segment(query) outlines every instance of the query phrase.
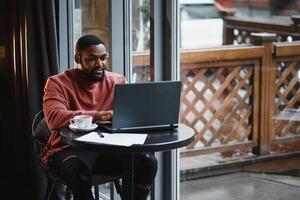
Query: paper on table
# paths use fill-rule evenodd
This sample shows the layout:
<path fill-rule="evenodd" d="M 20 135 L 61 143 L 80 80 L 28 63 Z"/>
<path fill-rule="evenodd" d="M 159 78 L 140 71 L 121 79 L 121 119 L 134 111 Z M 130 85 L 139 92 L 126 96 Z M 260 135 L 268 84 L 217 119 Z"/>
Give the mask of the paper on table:
<path fill-rule="evenodd" d="M 123 146 L 130 146 L 134 144 L 144 144 L 145 141 L 147 137 L 147 134 L 136 134 L 138 133 L 132 134 L 128 133 L 116 134 L 103 133 L 100 134 L 96 132 L 91 132 L 87 134 L 77 138 L 76 140 L 81 141 L 97 143 L 102 144 L 107 144 Z M 101 137 L 101 134 L 104 136 L 105 137 Z"/>

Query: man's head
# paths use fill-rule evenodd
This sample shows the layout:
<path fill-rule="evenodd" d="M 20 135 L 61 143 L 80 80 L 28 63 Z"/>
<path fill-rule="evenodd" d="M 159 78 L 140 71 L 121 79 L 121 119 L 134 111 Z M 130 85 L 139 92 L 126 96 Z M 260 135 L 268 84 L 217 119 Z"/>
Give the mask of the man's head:
<path fill-rule="evenodd" d="M 79 38 L 76 44 L 76 48 L 75 59 L 76 63 L 80 64 L 78 69 L 84 72 L 85 72 L 88 77 L 91 81 L 101 81 L 103 80 L 105 75 L 104 71 L 108 69 L 107 63 L 108 57 L 108 53 L 106 49 L 105 45 L 103 41 L 97 37 L 93 35 L 86 35 Z"/>

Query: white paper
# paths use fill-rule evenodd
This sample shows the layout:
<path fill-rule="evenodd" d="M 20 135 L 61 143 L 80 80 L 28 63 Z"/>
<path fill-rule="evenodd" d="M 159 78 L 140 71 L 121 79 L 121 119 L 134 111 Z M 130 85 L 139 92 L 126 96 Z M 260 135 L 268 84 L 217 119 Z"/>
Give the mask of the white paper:
<path fill-rule="evenodd" d="M 135 134 L 125 133 L 119 134 L 113 133 L 115 134 L 105 133 L 101 133 L 104 137 L 101 137 L 100 133 L 94 132 L 91 132 L 87 134 L 77 138 L 76 140 L 85 142 L 89 142 L 103 144 L 107 144 L 123 146 L 130 146 L 134 144 L 144 144 L 145 141 L 147 137 L 147 134 L 133 133 Z"/>

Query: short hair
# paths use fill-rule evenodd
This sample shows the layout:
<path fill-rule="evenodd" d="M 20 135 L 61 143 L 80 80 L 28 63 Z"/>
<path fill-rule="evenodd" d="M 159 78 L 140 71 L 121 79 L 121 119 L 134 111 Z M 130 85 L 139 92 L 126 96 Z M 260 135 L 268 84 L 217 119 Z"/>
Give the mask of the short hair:
<path fill-rule="evenodd" d="M 79 53 L 84 50 L 87 46 L 92 45 L 96 45 L 103 44 L 105 47 L 105 44 L 101 39 L 94 35 L 85 35 L 81 37 L 77 40 L 75 49 L 77 54 L 78 53 Z"/>

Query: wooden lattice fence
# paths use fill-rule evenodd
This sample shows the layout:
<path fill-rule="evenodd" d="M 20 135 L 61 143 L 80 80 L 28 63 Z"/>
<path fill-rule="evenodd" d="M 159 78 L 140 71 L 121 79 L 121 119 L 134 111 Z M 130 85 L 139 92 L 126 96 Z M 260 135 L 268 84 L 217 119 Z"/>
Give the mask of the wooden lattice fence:
<path fill-rule="evenodd" d="M 292 112 L 297 110 L 300 106 L 300 83 L 298 77 L 298 72 L 300 69 L 300 57 L 299 60 L 292 59 L 281 59 L 277 60 L 276 65 L 277 65 L 276 76 L 275 85 L 276 83 L 276 98 L 275 96 L 276 113 L 285 110 L 289 110 Z M 300 126 L 299 122 L 291 120 L 292 121 L 275 121 L 275 137 L 284 137 L 290 135 L 300 135 Z"/>
<path fill-rule="evenodd" d="M 252 123 L 251 125 L 253 94 L 254 65 L 241 65 L 236 66 L 218 67 L 203 68 L 197 69 L 197 65 L 195 65 L 195 69 L 182 69 L 181 76 L 183 87 L 181 102 L 181 122 L 193 128 L 196 134 L 194 142 L 188 147 L 191 148 L 216 145 L 223 145 L 238 142 L 248 141 L 249 137 L 252 132 Z"/>
<path fill-rule="evenodd" d="M 272 144 L 277 147 L 279 143 L 280 144 L 279 148 L 286 148 L 291 149 L 291 146 L 289 144 L 299 141 L 300 137 L 300 123 L 299 119 L 293 118 L 293 112 L 296 116 L 300 111 L 300 46 L 300 42 L 294 42 L 293 44 L 287 43 L 275 43 L 274 45 L 275 49 L 274 54 L 274 61 L 273 65 L 276 72 L 274 79 L 275 90 L 274 101 L 274 114 L 280 113 L 289 115 L 290 120 L 273 120 L 272 123 Z M 299 149 L 300 145 L 292 145 L 292 148 L 295 150 Z"/>
<path fill-rule="evenodd" d="M 181 103 L 181 122 L 194 129 L 196 134 L 194 142 L 185 149 L 182 149 L 182 155 L 189 156 L 212 152 L 219 152 L 227 150 L 242 149 L 249 149 L 254 148 L 257 144 L 257 126 L 258 121 L 254 118 L 258 113 L 258 103 L 253 104 L 258 100 L 258 94 L 260 61 L 262 54 L 262 47 L 241 46 L 237 48 L 232 46 L 224 46 L 217 49 L 211 49 L 195 51 L 187 51 L 181 53 L 181 80 L 183 84 Z"/>
<path fill-rule="evenodd" d="M 284 121 L 272 120 L 273 116 L 287 109 L 299 110 L 300 102 L 300 42 L 286 43 L 273 43 L 277 38 L 269 34 L 259 34 L 252 36 L 257 40 L 255 45 L 224 46 L 214 49 L 206 49 L 187 51 L 182 51 L 180 55 L 181 66 L 180 71 L 180 78 L 183 84 L 180 118 L 181 122 L 193 128 L 196 134 L 194 143 L 181 150 L 181 156 L 190 156 L 215 152 L 219 152 L 239 149 L 249 151 L 258 154 L 271 154 L 275 147 L 279 145 L 294 143 L 300 140 L 300 123 L 292 120 Z M 136 75 L 142 77 L 141 81 L 149 81 L 151 71 L 148 63 L 142 62 L 138 68 L 140 58 L 135 60 L 136 66 L 133 70 Z"/>

